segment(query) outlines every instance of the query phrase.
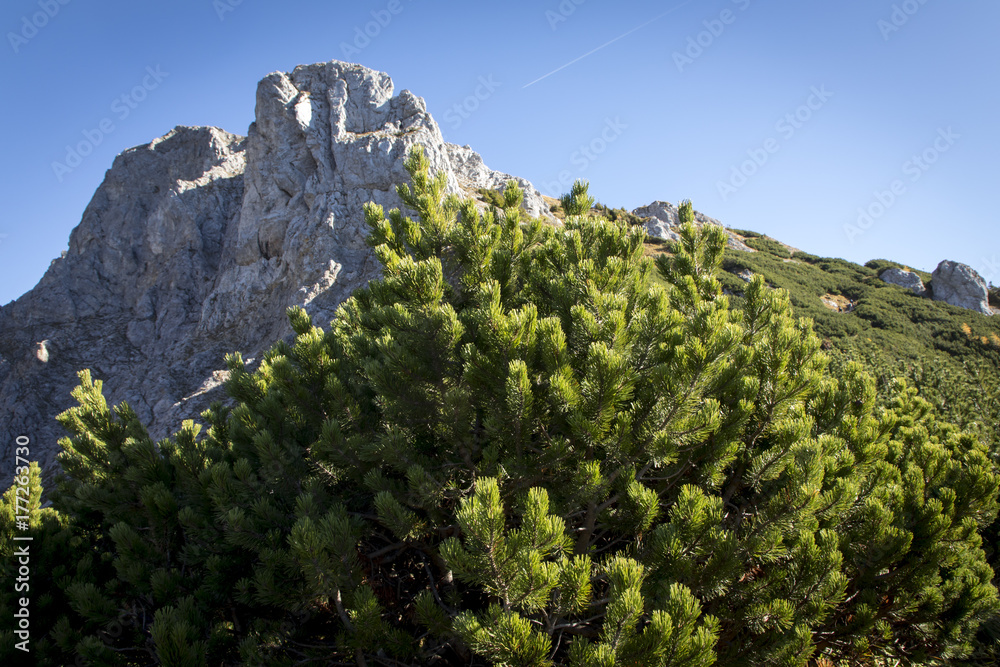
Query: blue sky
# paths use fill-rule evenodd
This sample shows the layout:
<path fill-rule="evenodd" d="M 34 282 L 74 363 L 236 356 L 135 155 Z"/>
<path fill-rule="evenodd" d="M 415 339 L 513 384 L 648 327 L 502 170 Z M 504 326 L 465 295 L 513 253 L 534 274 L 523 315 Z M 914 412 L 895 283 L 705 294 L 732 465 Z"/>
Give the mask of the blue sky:
<path fill-rule="evenodd" d="M 397 87 L 423 96 L 449 142 L 472 145 L 491 167 L 530 179 L 544 194 L 559 195 L 577 177 L 591 181 L 591 193 L 607 205 L 634 208 L 653 201 L 691 198 L 697 208 L 731 226 L 763 232 L 811 253 L 858 261 L 886 257 L 929 271 L 945 258 L 970 264 L 989 280 L 1000 284 L 1000 248 L 995 201 L 999 131 L 1000 5 L 993 0 L 784 0 L 692 0 L 674 3 L 544 0 L 540 2 L 470 3 L 399 0 L 348 2 L 236 0 L 177 0 L 166 2 L 55 0 L 7 0 L 0 11 L 0 57 L 5 93 L 0 112 L 5 158 L 0 165 L 0 304 L 29 291 L 60 252 L 117 153 L 163 135 L 176 125 L 213 125 L 244 135 L 253 117 L 256 81 L 272 71 L 333 59 L 351 60 L 390 73 Z M 93 151 L 77 160 L 66 151 L 82 143 Z"/>

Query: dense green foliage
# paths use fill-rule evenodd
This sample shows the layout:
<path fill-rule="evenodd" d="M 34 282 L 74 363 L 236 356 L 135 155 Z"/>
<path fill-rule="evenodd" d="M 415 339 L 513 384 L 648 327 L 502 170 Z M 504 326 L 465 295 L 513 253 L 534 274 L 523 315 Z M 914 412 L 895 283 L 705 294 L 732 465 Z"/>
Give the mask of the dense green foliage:
<path fill-rule="evenodd" d="M 914 295 L 902 288 L 886 284 L 877 277 L 889 267 L 915 271 L 927 285 L 931 285 L 932 275 L 889 260 L 877 259 L 860 266 L 839 259 L 823 258 L 797 251 L 791 258 L 785 247 L 749 231 L 739 231 L 759 253 L 751 254 L 728 250 L 721 279 L 727 290 L 740 295 L 747 287 L 735 274 L 745 270 L 761 275 L 769 284 L 789 291 L 796 312 L 811 317 L 836 370 L 841 370 L 851 361 L 859 362 L 876 378 L 879 395 L 883 397 L 899 378 L 904 378 L 933 409 L 936 415 L 971 432 L 988 447 L 994 460 L 1000 460 L 1000 320 Z M 995 664 L 1000 658 L 1000 619 L 992 619 L 982 633 L 976 652 L 980 657 L 978 664 Z M 995 570 L 1000 572 L 1000 522 L 983 530 L 987 552 Z M 855 303 L 853 312 L 835 312 L 822 305 L 820 297 L 829 294 L 843 296 Z M 993 305 L 995 288 L 991 288 L 991 301 Z"/>
<path fill-rule="evenodd" d="M 792 253 L 786 246 L 775 240 L 766 236 L 757 236 L 746 239 L 746 244 L 750 247 L 759 251 L 764 251 L 771 255 L 785 259 L 791 258 Z"/>
<path fill-rule="evenodd" d="M 777 250 L 757 238 L 747 242 L 760 251 L 756 254 L 727 250 L 720 278 L 725 289 L 739 295 L 746 289 L 746 284 L 734 274 L 747 270 L 763 277 L 768 284 L 788 291 L 796 313 L 813 319 L 816 332 L 827 341 L 828 353 L 843 364 L 843 358 L 861 361 L 887 386 L 895 377 L 905 377 L 946 418 L 964 427 L 972 427 L 994 448 L 1000 446 L 998 431 L 1000 405 L 985 398 L 998 393 L 1000 364 L 1000 318 L 991 318 L 941 302 L 919 297 L 902 288 L 885 283 L 877 277 L 887 268 L 909 268 L 886 260 L 872 260 L 863 267 L 840 259 L 822 258 L 797 251 L 790 260 L 784 246 Z M 821 297 L 828 294 L 842 296 L 854 303 L 853 312 L 835 312 L 824 306 Z M 931 275 L 918 272 L 929 284 Z"/>
<path fill-rule="evenodd" d="M 578 180 L 573 185 L 570 192 L 563 196 L 560 201 L 562 209 L 566 216 L 581 216 L 590 212 L 595 204 L 595 199 L 588 194 L 588 185 L 586 181 Z"/>
<path fill-rule="evenodd" d="M 482 200 L 487 204 L 501 209 L 504 205 L 504 201 L 503 192 L 497 189 L 479 188 L 477 192 Z"/>
<path fill-rule="evenodd" d="M 491 211 L 443 194 L 445 179 L 431 176 L 421 151 L 406 162 L 413 183 L 398 190 L 414 217 L 368 205 L 369 238 L 384 275 L 348 299 L 325 331 L 298 308 L 289 313 L 296 340 L 275 345 L 254 371 L 230 356 L 232 407 L 215 406 L 169 439 L 154 444 L 129 406 L 107 406 L 100 383 L 81 373 L 77 407 L 64 414 L 63 477 L 48 509 L 34 511 L 38 569 L 55 573 L 34 595 L 47 600 L 34 623 L 38 664 L 147 665 L 294 664 L 414 665 L 805 665 L 820 658 L 856 663 L 885 658 L 907 662 L 964 655 L 999 603 L 980 535 L 995 519 L 1000 479 L 982 441 L 939 418 L 931 405 L 903 382 L 879 383 L 854 362 L 831 368 L 809 320 L 793 317 L 790 296 L 756 276 L 733 302 L 722 294 L 725 236 L 719 227 L 685 225 L 672 255 L 646 259 L 641 230 L 589 215 L 594 202 L 581 182 L 562 201 L 569 218 L 562 228 L 522 219 L 520 191 L 511 183 Z M 0 513 L 1 544 L 9 545 L 13 529 L 9 491 Z M 6 589 L 0 596 L 3 613 L 13 604 Z"/>
<path fill-rule="evenodd" d="M 695 214 L 693 204 L 690 200 L 683 200 L 678 207 L 678 222 L 681 226 L 695 223 Z"/>

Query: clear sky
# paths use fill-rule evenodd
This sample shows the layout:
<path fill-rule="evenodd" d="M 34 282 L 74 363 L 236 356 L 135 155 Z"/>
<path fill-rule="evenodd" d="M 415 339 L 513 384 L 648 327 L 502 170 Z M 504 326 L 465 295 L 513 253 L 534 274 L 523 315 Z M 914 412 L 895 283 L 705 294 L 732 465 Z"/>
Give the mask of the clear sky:
<path fill-rule="evenodd" d="M 422 0 L 327 1 L 199 0 L 147 1 L 5 0 L 0 14 L 4 141 L 0 175 L 0 304 L 31 289 L 61 250 L 117 153 L 163 135 L 176 125 L 213 125 L 244 135 L 253 119 L 256 82 L 269 72 L 337 58 L 388 72 L 397 86 L 425 98 L 447 141 L 474 147 L 490 167 L 528 178 L 545 194 L 560 195 L 576 177 L 590 180 L 591 194 L 610 206 L 634 208 L 657 200 L 692 199 L 696 208 L 730 226 L 764 232 L 810 253 L 858 261 L 887 257 L 929 271 L 945 258 L 970 264 L 989 280 L 1000 284 L 1000 246 L 997 215 L 1000 85 L 1000 4 L 993 0 L 691 0 L 672 3 L 582 0 L 489 3 Z"/>

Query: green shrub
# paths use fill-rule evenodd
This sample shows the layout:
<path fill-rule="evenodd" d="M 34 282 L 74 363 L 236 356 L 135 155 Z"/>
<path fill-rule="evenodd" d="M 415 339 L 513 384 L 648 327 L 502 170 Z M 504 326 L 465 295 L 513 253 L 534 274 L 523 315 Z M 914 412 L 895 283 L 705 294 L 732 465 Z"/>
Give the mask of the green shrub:
<path fill-rule="evenodd" d="M 755 238 L 763 236 L 763 234 L 749 230 L 730 228 L 730 232 L 731 231 L 743 237 L 748 238 Z"/>
<path fill-rule="evenodd" d="M 812 264 L 819 262 L 822 258 L 818 256 L 814 255 L 801 251 L 796 251 L 792 254 L 792 258 L 794 259 Z"/>
<path fill-rule="evenodd" d="M 382 276 L 347 299 L 326 331 L 296 307 L 288 312 L 296 340 L 278 343 L 252 372 L 237 354 L 229 357 L 231 408 L 216 405 L 202 416 L 208 429 L 186 421 L 172 438 L 154 444 L 130 407 L 106 405 L 101 385 L 82 372 L 76 406 L 59 418 L 68 431 L 60 459 L 66 474 L 36 530 L 41 545 L 70 530 L 82 564 L 56 578 L 38 578 L 39 595 L 68 600 L 33 629 L 49 663 L 144 664 L 806 665 L 821 658 L 854 663 L 875 658 L 910 662 L 965 655 L 981 622 L 998 608 L 979 533 L 995 519 L 999 482 L 981 442 L 935 416 L 930 404 L 900 382 L 878 393 L 876 381 L 853 362 L 833 373 L 808 320 L 793 316 L 788 295 L 756 277 L 746 286 L 737 311 L 720 292 L 726 233 L 716 226 L 683 226 L 673 255 L 652 262 L 643 256 L 642 231 L 577 213 L 560 229 L 521 219 L 518 187 L 508 185 L 502 210 L 479 213 L 473 202 L 444 197 L 445 179 L 431 176 L 422 151 L 406 161 L 414 185 L 397 190 L 414 218 L 370 204 L 364 211 Z M 14 544 L 11 492 L 0 508 L 1 545 Z M 43 573 L 65 555 L 52 552 L 32 564 Z M 567 210 L 588 199 L 582 187 Z M 11 587 L 0 598 L 11 609 Z"/>
<path fill-rule="evenodd" d="M 503 193 L 496 189 L 482 188 L 478 188 L 477 192 L 482 200 L 487 204 L 498 208 L 502 208 L 504 202 Z"/>
<path fill-rule="evenodd" d="M 746 244 L 750 247 L 756 250 L 768 253 L 777 257 L 784 258 L 791 258 L 792 254 L 788 248 L 779 242 L 767 236 L 760 236 L 746 239 Z"/>
<path fill-rule="evenodd" d="M 695 214 L 692 202 L 686 199 L 680 202 L 678 209 L 678 221 L 679 225 L 692 224 L 695 222 Z"/>
<path fill-rule="evenodd" d="M 589 213 L 595 204 L 594 198 L 589 196 L 588 191 L 588 185 L 587 181 L 581 180 L 576 180 L 573 185 L 570 193 L 565 194 L 561 199 L 561 205 L 567 216 L 580 216 Z"/>
<path fill-rule="evenodd" d="M 873 259 L 866 262 L 864 266 L 871 269 L 879 274 L 890 268 L 905 269 L 903 265 L 893 261 L 882 259 Z"/>

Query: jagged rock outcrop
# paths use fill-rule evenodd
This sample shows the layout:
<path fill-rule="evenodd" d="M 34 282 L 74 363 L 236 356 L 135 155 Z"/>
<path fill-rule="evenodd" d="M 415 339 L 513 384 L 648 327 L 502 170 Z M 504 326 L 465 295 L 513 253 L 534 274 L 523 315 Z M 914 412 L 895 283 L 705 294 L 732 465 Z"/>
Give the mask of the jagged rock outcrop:
<path fill-rule="evenodd" d="M 993 312 L 989 305 L 989 296 L 986 281 L 973 269 L 968 265 L 948 260 L 941 262 L 932 274 L 931 288 L 934 300 L 943 301 L 949 304 L 976 311 L 991 316 Z"/>
<path fill-rule="evenodd" d="M 656 217 L 651 217 L 643 223 L 643 227 L 646 233 L 649 238 L 665 240 L 666 241 L 676 241 L 680 239 L 679 234 L 671 228 L 668 223 Z"/>
<path fill-rule="evenodd" d="M 917 296 L 924 296 L 927 290 L 920 276 L 914 272 L 904 270 L 897 268 L 890 268 L 880 274 L 880 279 L 887 283 L 899 286 L 909 290 Z"/>
<path fill-rule="evenodd" d="M 632 214 L 644 219 L 643 225 L 649 237 L 667 240 L 678 240 L 679 237 L 675 229 L 679 224 L 679 212 L 676 206 L 668 202 L 660 201 L 655 201 L 650 204 L 633 210 Z M 726 229 L 728 236 L 727 244 L 730 249 L 749 252 L 755 252 L 730 230 Z M 699 212 L 695 211 L 695 222 L 700 225 L 709 224 L 715 224 L 724 227 L 722 223 Z"/>
<path fill-rule="evenodd" d="M 388 74 L 336 61 L 268 75 L 258 84 L 255 120 L 245 138 L 214 128 L 179 127 L 160 138 L 119 155 L 71 235 L 68 252 L 54 261 L 35 289 L 0 309 L 0 469 L 5 477 L 12 471 L 14 438 L 29 437 L 32 453 L 51 473 L 61 429 L 53 418 L 71 405 L 77 370 L 89 368 L 105 382 L 105 394 L 112 403 L 129 402 L 156 438 L 165 436 L 222 396 L 226 352 L 238 351 L 251 360 L 290 332 L 284 312 L 290 305 L 302 305 L 324 326 L 349 292 L 376 276 L 379 268 L 364 241 L 363 204 L 372 200 L 388 209 L 400 205 L 394 186 L 408 179 L 402 163 L 412 145 L 423 145 L 433 170 L 446 173 L 449 191 L 468 196 L 477 188 L 499 188 L 511 177 L 488 169 L 473 149 L 447 144 L 422 99 L 405 90 L 396 97 Z M 517 178 L 526 195 L 525 207 L 531 215 L 551 215 L 540 195 L 526 180 Z"/>

